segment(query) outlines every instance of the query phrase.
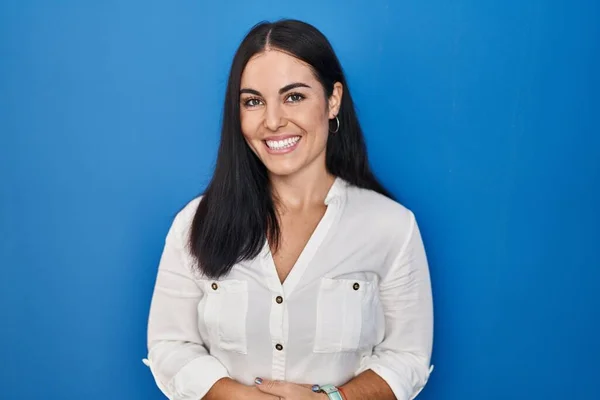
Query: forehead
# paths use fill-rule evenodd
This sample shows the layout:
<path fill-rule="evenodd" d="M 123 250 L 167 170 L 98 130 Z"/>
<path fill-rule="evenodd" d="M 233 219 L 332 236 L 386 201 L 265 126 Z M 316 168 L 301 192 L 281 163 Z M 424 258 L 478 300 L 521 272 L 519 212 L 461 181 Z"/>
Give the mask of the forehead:
<path fill-rule="evenodd" d="M 247 64 L 242 74 L 241 81 L 241 86 L 266 89 L 271 88 L 278 90 L 282 87 L 291 83 L 298 82 L 303 82 L 307 83 L 316 81 L 310 66 L 302 61 L 286 53 L 276 50 L 267 50 L 253 56 Z"/>

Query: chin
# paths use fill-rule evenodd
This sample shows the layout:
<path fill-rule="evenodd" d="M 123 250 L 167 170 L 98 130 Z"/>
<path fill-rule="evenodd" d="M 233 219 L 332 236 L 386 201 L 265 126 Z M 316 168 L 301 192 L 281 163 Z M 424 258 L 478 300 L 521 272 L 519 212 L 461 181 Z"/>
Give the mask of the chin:
<path fill-rule="evenodd" d="M 274 156 L 267 153 L 265 154 L 261 154 L 261 157 L 259 157 L 265 166 L 268 172 L 273 175 L 282 176 L 292 175 L 302 169 L 305 165 L 301 157 L 290 157 L 288 154 L 288 157 Z"/>
<path fill-rule="evenodd" d="M 292 175 L 297 172 L 301 169 L 300 167 L 284 166 L 280 165 L 278 166 L 274 166 L 266 165 L 267 169 L 270 174 L 278 176 L 288 176 Z"/>

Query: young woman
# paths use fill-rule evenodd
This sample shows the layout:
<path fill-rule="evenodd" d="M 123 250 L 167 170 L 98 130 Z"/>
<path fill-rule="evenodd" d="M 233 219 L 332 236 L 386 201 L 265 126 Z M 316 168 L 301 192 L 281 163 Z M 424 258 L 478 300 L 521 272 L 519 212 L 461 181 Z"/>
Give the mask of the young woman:
<path fill-rule="evenodd" d="M 148 363 L 159 387 L 168 398 L 177 400 L 222 399 L 290 400 L 331 399 L 359 400 L 414 399 L 429 378 L 433 333 L 433 310 L 428 264 L 414 214 L 394 200 L 373 175 L 369 167 L 364 140 L 343 70 L 328 40 L 315 27 L 294 19 L 256 25 L 247 35 L 236 52 L 230 72 L 224 108 L 221 140 L 214 175 L 206 191 L 178 213 L 166 238 L 151 306 L 148 329 Z"/>

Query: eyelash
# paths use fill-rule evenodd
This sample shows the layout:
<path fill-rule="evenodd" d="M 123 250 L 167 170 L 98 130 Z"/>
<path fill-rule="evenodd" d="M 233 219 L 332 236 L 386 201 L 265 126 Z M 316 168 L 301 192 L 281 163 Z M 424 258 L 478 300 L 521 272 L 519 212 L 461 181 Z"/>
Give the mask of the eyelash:
<path fill-rule="evenodd" d="M 306 98 L 303 94 L 295 92 L 294 93 L 290 93 L 286 100 L 291 98 L 293 96 L 298 96 L 299 98 L 298 100 L 294 101 L 291 102 L 293 103 L 297 103 L 302 101 Z"/>
<path fill-rule="evenodd" d="M 250 105 L 251 102 L 256 101 L 260 101 L 260 99 L 256 98 L 249 98 L 245 100 L 244 101 L 244 106 L 248 108 L 256 107 L 258 105 Z"/>
<path fill-rule="evenodd" d="M 287 100 L 294 96 L 298 96 L 298 99 L 294 101 L 291 101 L 291 103 L 298 103 L 302 101 L 306 98 L 306 96 L 300 93 L 294 92 L 295 93 L 291 93 L 287 96 L 286 101 L 287 103 Z M 254 97 L 250 98 L 247 98 L 243 103 L 245 107 L 250 108 L 256 107 L 258 105 L 251 105 L 250 103 L 254 101 L 258 101 L 258 102 L 262 101 L 258 98 Z"/>

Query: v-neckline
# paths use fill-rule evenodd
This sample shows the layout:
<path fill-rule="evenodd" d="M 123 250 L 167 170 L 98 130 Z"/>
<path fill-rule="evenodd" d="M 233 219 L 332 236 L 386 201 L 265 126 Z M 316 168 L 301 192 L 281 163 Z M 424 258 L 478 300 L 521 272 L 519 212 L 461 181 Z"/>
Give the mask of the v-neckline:
<path fill-rule="evenodd" d="M 288 297 L 294 290 L 329 231 L 339 210 L 339 202 L 333 200 L 335 196 L 339 194 L 337 191 L 342 183 L 340 178 L 337 176 L 329 191 L 324 202 L 327 207 L 324 214 L 319 221 L 317 225 L 283 282 L 280 281 L 275 262 L 270 247 L 268 239 L 265 238 L 263 249 L 263 254 L 268 281 L 269 286 L 272 290 L 281 291 Z"/>

